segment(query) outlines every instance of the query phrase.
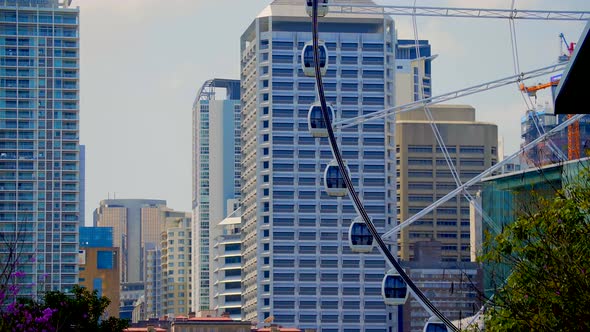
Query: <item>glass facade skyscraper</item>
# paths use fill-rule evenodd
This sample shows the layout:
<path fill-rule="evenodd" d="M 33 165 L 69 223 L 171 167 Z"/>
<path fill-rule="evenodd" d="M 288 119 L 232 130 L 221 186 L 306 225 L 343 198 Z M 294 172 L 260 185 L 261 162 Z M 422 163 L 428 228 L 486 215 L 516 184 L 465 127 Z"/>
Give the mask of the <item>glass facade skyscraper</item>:
<path fill-rule="evenodd" d="M 78 231 L 80 216 L 79 95 L 79 8 L 69 8 L 70 1 L 46 0 L 0 0 L 0 233 L 6 242 L 16 244 L 20 253 L 18 269 L 27 275 L 18 280 L 22 295 L 34 295 L 38 292 L 49 290 L 68 290 L 78 282 L 77 256 L 78 252 Z M 0 249 L 1 261 L 5 261 L 7 247 L 3 245 Z"/>
<path fill-rule="evenodd" d="M 193 196 L 192 204 L 193 214 L 192 233 L 193 241 L 192 252 L 193 260 L 191 309 L 196 312 L 210 309 L 213 298 L 210 282 L 213 273 L 210 268 L 210 253 L 212 249 L 215 226 L 238 208 L 240 192 L 240 175 L 241 171 L 240 160 L 240 80 L 213 79 L 205 82 L 198 92 L 193 108 Z"/>
<path fill-rule="evenodd" d="M 305 13 L 304 1 L 277 0 L 261 12 L 241 37 L 242 133 L 242 318 L 261 324 L 266 319 L 280 325 L 323 331 L 390 331 L 397 323 L 397 310 L 393 307 L 386 307 L 381 296 L 381 283 L 387 266 L 377 248 L 367 254 L 352 253 L 347 240 L 349 224 L 357 215 L 350 199 L 329 197 L 323 187 L 324 168 L 333 158 L 327 139 L 313 138 L 308 130 L 308 110 L 317 99 L 314 78 L 306 77 L 301 69 L 300 56 L 303 46 L 311 40 L 311 19 Z M 388 17 L 330 14 L 320 20 L 319 36 L 328 48 L 328 69 L 323 81 L 327 99 L 333 105 L 337 121 L 381 110 L 394 104 L 395 33 L 393 21 Z M 337 131 L 336 135 L 351 172 L 352 180 L 379 232 L 382 233 L 396 225 L 396 198 L 394 121 L 382 119 Z M 373 3 L 369 1 L 358 0 L 354 3 Z"/>

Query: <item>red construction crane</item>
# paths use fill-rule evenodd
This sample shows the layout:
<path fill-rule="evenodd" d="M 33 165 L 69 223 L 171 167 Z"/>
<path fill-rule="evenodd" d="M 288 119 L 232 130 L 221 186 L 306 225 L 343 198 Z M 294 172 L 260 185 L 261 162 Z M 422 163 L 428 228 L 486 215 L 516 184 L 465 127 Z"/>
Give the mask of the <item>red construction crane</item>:
<path fill-rule="evenodd" d="M 571 124 L 568 133 L 568 159 L 571 160 L 580 159 L 580 130 L 579 121 L 575 121 L 575 122 Z M 574 115 L 570 114 L 569 113 L 568 119 Z"/>
<path fill-rule="evenodd" d="M 568 43 L 563 33 L 560 33 L 559 38 L 560 36 L 560 56 L 558 57 L 558 61 L 560 62 L 564 62 L 569 61 L 569 60 L 573 54 L 576 43 L 572 42 Z M 567 53 L 563 52 L 563 45 L 565 45 L 566 49 L 567 49 Z"/>

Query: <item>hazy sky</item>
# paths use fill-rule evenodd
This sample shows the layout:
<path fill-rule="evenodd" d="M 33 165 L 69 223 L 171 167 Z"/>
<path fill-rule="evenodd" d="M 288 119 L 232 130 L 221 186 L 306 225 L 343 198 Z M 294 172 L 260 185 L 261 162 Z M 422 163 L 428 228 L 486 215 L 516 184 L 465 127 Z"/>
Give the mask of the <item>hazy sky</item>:
<path fill-rule="evenodd" d="M 80 6 L 81 39 L 81 143 L 86 145 L 86 209 L 87 225 L 92 219 L 92 212 L 101 200 L 109 197 L 166 199 L 169 207 L 183 211 L 191 210 L 191 120 L 192 104 L 199 88 L 205 80 L 212 78 L 239 78 L 239 39 L 241 34 L 270 0 L 74 0 L 72 6 Z M 439 55 L 433 65 L 433 96 L 514 74 L 507 20 L 496 20 L 448 18 L 418 18 L 418 38 L 430 40 L 434 53 Z M 585 24 L 581 22 L 516 21 L 516 28 L 521 72 L 555 63 L 559 52 L 558 33 L 563 32 L 569 40 L 576 41 Z M 519 145 L 520 118 L 527 109 L 515 85 L 454 101 L 470 104 L 477 109 L 477 120 L 497 123 L 508 153 L 515 151 Z M 522 9 L 590 10 L 590 0 L 551 1 L 515 0 L 515 8 Z M 513 0 L 437 0 L 417 0 L 417 6 L 437 6 L 509 8 Z M 411 19 L 395 17 L 399 38 L 414 38 Z M 377 1 L 393 5 L 412 5 L 414 1 Z M 539 101 L 549 100 L 546 92 L 541 92 Z M 534 83 L 545 81 L 539 78 Z"/>

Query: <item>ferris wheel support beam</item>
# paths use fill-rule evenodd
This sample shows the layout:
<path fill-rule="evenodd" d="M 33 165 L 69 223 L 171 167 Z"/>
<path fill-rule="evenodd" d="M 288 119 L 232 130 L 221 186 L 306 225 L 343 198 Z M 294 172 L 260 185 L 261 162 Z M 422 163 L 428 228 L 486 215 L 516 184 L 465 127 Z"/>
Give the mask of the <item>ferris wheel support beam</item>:
<path fill-rule="evenodd" d="M 386 116 L 411 111 L 425 106 L 439 103 L 455 99 L 512 84 L 525 80 L 553 73 L 564 69 L 567 63 L 560 63 L 519 74 L 488 82 L 437 96 L 427 98 L 417 101 L 364 115 L 353 118 L 343 120 L 333 123 L 334 126 L 344 128 L 353 126 L 361 123 L 386 117 Z"/>
<path fill-rule="evenodd" d="M 535 139 L 513 154 L 481 173 L 477 176 L 466 182 L 438 200 L 398 225 L 389 231 L 383 234 L 381 238 L 385 238 L 396 235 L 400 230 L 410 225 L 417 220 L 423 217 L 452 198 L 456 196 L 471 186 L 479 182 L 485 177 L 490 175 L 495 171 L 499 169 L 503 166 L 522 153 L 526 152 L 536 146 L 541 141 L 565 128 L 576 121 L 580 120 L 586 114 L 577 114 L 563 122 L 549 131 Z"/>
<path fill-rule="evenodd" d="M 329 13 L 342 14 L 386 15 L 399 16 L 416 16 L 439 17 L 472 18 L 503 19 L 539 20 L 562 21 L 587 21 L 590 17 L 590 11 L 572 11 L 550 10 L 530 10 L 478 8 L 427 7 L 401 6 L 384 5 L 349 4 L 329 3 Z"/>

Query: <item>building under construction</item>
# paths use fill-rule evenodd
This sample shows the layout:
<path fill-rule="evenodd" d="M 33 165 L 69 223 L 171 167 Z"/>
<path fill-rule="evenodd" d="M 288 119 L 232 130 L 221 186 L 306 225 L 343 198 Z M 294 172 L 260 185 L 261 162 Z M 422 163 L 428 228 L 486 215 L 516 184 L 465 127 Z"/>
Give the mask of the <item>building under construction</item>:
<path fill-rule="evenodd" d="M 539 144 L 534 148 L 526 152 L 523 156 L 525 163 L 532 167 L 552 164 L 569 160 L 579 159 L 589 156 L 590 148 L 590 119 L 585 117 L 575 123 L 551 138 Z M 529 110 L 521 119 L 521 136 L 523 140 L 521 146 L 524 146 L 566 120 L 569 115 L 564 114 L 556 115 L 543 108 L 538 108 L 535 110 Z"/>

